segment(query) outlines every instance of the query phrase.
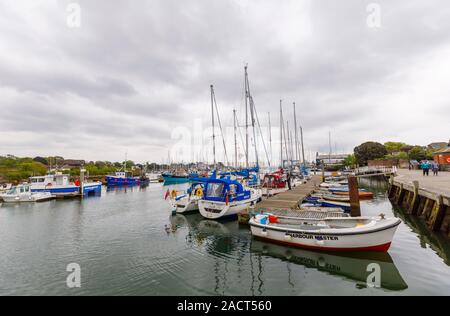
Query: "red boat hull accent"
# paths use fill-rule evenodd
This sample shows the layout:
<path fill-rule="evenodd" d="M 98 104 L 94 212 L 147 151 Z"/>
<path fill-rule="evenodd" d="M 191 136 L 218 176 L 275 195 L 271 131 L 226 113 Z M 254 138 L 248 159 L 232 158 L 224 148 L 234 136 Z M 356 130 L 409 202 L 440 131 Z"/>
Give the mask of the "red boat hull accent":
<path fill-rule="evenodd" d="M 322 247 L 318 247 L 302 245 L 295 243 L 288 242 L 284 241 L 275 240 L 257 236 L 253 236 L 257 239 L 269 242 L 288 246 L 298 248 L 309 250 L 322 251 L 327 252 L 327 251 L 331 252 L 344 251 L 342 252 L 363 251 L 386 252 L 390 249 L 391 243 L 387 243 L 382 245 L 378 245 L 369 247 L 351 248 L 344 248 Z"/>

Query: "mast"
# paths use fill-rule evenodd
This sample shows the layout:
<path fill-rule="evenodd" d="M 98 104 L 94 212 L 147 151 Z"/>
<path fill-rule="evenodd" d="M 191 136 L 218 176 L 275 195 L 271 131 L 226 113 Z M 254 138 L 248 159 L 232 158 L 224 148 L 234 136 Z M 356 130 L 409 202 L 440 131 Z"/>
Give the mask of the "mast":
<path fill-rule="evenodd" d="M 236 111 L 234 108 L 233 112 L 234 122 L 234 133 L 235 157 L 235 167 L 237 170 L 238 166 L 238 162 L 237 141 L 237 125 L 236 121 L 237 121 L 236 115 Z"/>
<path fill-rule="evenodd" d="M 126 172 L 127 158 L 127 152 L 125 152 L 125 156 L 124 167 L 124 171 L 126 174 L 127 170 Z"/>
<path fill-rule="evenodd" d="M 294 115 L 294 119 L 295 137 L 295 156 L 296 160 L 299 160 L 300 158 L 299 152 L 298 139 L 298 135 L 297 130 L 298 132 L 297 125 L 296 107 L 296 103 L 294 102 L 293 101 Z"/>
<path fill-rule="evenodd" d="M 246 84 L 247 92 L 246 90 L 246 95 L 248 95 L 248 99 L 250 107 L 250 115 L 252 124 L 253 134 L 253 139 L 255 151 L 255 158 L 256 166 L 259 166 L 259 162 L 257 146 L 257 138 L 255 124 L 255 109 L 253 99 L 251 95 L 249 82 L 248 78 L 248 74 L 247 67 L 246 68 L 246 72 L 245 76 Z"/>
<path fill-rule="evenodd" d="M 211 94 L 211 106 L 212 124 L 212 130 L 213 148 L 213 161 L 215 171 L 217 168 L 216 161 L 216 157 L 215 138 L 215 127 L 214 108 L 214 89 L 213 85 L 210 86 Z"/>
<path fill-rule="evenodd" d="M 304 148 L 303 131 L 302 126 L 300 126 L 300 132 L 301 142 L 302 158 L 303 164 L 306 168 L 305 153 Z"/>
<path fill-rule="evenodd" d="M 244 69 L 245 69 L 244 86 L 245 84 L 245 118 L 246 122 L 245 126 L 246 132 L 246 168 L 249 168 L 249 141 L 248 126 L 249 128 L 248 121 L 248 99 L 247 80 L 247 66 L 248 68 L 247 64 Z"/>
<path fill-rule="evenodd" d="M 289 155 L 288 148 L 287 135 L 284 122 L 283 123 L 283 134 L 285 146 L 285 150 L 286 158 L 287 162 L 289 162 Z"/>
<path fill-rule="evenodd" d="M 288 161 L 291 161 L 291 165 L 292 164 L 292 160 L 290 144 L 290 134 L 289 125 L 289 121 L 287 121 L 286 124 L 287 138 L 286 142 L 286 146 Z"/>
<path fill-rule="evenodd" d="M 332 149 L 331 142 L 331 130 L 329 133 L 329 164 L 331 164 Z"/>
<path fill-rule="evenodd" d="M 282 104 L 282 100 L 280 100 L 280 167 L 283 168 L 283 119 Z"/>
<path fill-rule="evenodd" d="M 272 140 L 271 125 L 270 112 L 268 112 L 268 116 L 269 130 L 269 136 L 270 152 L 270 160 L 273 160 L 272 142 Z"/>

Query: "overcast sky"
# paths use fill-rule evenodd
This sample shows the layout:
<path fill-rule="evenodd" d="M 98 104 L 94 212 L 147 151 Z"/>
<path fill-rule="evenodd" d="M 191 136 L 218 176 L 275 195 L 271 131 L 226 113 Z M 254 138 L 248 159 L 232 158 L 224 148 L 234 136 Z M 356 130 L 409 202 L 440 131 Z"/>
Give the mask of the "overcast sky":
<path fill-rule="evenodd" d="M 304 1 L 296 0 L 188 0 L 136 1 L 78 0 L 81 9 L 80 28 L 70 19 L 75 11 L 66 11 L 70 1 L 50 0 L 0 1 L 0 154 L 12 154 L 20 156 L 53 155 L 91 160 L 123 160 L 125 153 L 134 161 L 165 161 L 171 149 L 172 160 L 211 159 L 209 134 L 200 132 L 211 125 L 209 85 L 214 84 L 222 125 L 228 131 L 226 141 L 230 158 L 233 152 L 232 111 L 236 107 L 240 125 L 244 122 L 243 99 L 243 67 L 248 62 L 250 84 L 264 136 L 268 139 L 267 120 L 270 111 L 273 130 L 273 160 L 280 159 L 276 143 L 279 138 L 279 100 L 283 99 L 285 118 L 293 125 L 292 102 L 296 101 L 298 121 L 303 127 L 307 155 L 315 151 L 328 152 L 328 135 L 331 130 L 333 152 L 351 152 L 356 145 L 368 140 L 383 142 L 390 140 L 424 145 L 436 141 L 447 141 L 450 137 L 450 7 L 448 1 L 402 0 L 397 1 L 325 0 Z M 195 145 L 189 155 L 177 155 L 180 141 Z M 381 8 L 379 26 L 373 18 L 376 12 L 367 6 L 374 1 Z M 221 139 L 217 137 L 217 147 L 222 146 Z"/>

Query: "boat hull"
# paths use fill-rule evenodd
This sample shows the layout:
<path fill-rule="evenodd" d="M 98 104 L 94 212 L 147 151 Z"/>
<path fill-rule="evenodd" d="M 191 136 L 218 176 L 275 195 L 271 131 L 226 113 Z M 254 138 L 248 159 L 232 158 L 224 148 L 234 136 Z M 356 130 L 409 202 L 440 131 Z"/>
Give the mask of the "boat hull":
<path fill-rule="evenodd" d="M 8 195 L 6 194 L 1 196 L 3 202 L 8 203 L 16 203 L 37 202 L 41 202 L 50 200 L 54 198 L 54 196 L 47 192 L 45 193 L 39 193 L 20 195 Z"/>
<path fill-rule="evenodd" d="M 124 186 L 128 185 L 129 186 L 135 185 L 139 185 L 143 182 L 139 179 L 138 179 L 131 177 L 125 177 L 127 178 L 111 176 L 106 176 L 106 179 L 105 177 L 108 186 Z"/>
<path fill-rule="evenodd" d="M 48 192 L 53 195 L 57 195 L 78 194 L 80 191 L 80 187 L 75 185 L 67 185 L 63 186 L 48 186 L 44 188 L 31 188 L 32 193 L 39 192 Z M 83 185 L 83 195 L 87 196 L 88 195 L 101 195 L 102 184 L 99 182 L 94 182 L 92 183 L 87 183 Z"/>
<path fill-rule="evenodd" d="M 189 177 L 185 177 L 169 176 L 163 176 L 164 184 L 165 185 L 169 185 L 186 183 L 190 181 Z"/>
<path fill-rule="evenodd" d="M 399 220 L 392 221 L 391 223 L 382 229 L 380 228 L 375 230 L 362 233 L 347 233 L 343 234 L 337 233 L 327 233 L 304 231 L 274 227 L 257 223 L 253 217 L 250 222 L 252 235 L 256 238 L 276 243 L 304 249 L 326 251 L 370 251 L 385 252 L 389 250 L 395 232 L 400 222 Z"/>
<path fill-rule="evenodd" d="M 200 200 L 198 203 L 200 214 L 204 217 L 208 219 L 217 219 L 230 216 L 235 216 L 245 210 L 254 205 L 258 202 L 262 195 L 261 190 L 255 190 L 254 192 L 248 200 L 232 202 L 229 203 L 203 200 Z"/>
<path fill-rule="evenodd" d="M 199 207 L 198 203 L 199 199 L 193 199 L 185 198 L 175 202 L 176 212 L 176 213 L 180 214 L 184 214 L 188 213 L 197 212 L 199 211 Z"/>

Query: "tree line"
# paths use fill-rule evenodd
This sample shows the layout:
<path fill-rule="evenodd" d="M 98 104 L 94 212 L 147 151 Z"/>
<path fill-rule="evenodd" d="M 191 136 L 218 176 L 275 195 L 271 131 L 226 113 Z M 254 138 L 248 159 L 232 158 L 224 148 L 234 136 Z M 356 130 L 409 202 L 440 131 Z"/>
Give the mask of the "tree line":
<path fill-rule="evenodd" d="M 400 160 L 413 160 L 417 161 L 428 160 L 433 160 L 433 151 L 425 147 L 417 145 L 411 145 L 401 142 L 387 142 L 383 144 L 376 142 L 368 141 L 354 148 L 354 153 L 346 158 L 344 162 L 344 166 L 353 166 L 358 165 L 362 166 L 367 165 L 368 161 L 373 160 L 393 160 L 398 162 Z"/>

